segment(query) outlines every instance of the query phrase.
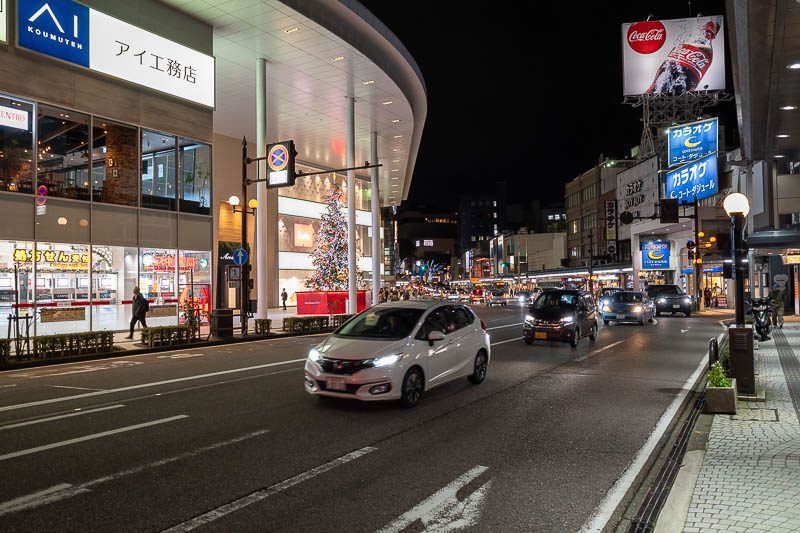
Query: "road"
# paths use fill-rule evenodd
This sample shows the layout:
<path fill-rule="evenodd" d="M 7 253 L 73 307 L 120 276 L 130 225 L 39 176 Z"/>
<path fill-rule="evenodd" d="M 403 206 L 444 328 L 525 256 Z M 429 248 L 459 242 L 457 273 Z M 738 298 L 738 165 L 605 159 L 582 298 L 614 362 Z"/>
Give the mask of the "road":
<path fill-rule="evenodd" d="M 475 308 L 490 328 L 493 351 L 488 377 L 480 387 L 461 380 L 430 391 L 417 409 L 407 410 L 392 404 L 368 404 L 311 397 L 302 390 L 303 359 L 320 336 L 297 337 L 12 371 L 0 373 L 0 528 L 4 531 L 164 531 L 349 531 L 579 531 L 605 497 L 607 508 L 625 487 L 614 484 L 647 443 L 665 411 L 675 404 L 703 360 L 708 339 L 721 331 L 715 317 L 663 317 L 647 326 L 602 326 L 596 343 L 584 339 L 576 350 L 563 343 L 525 345 L 520 336 L 524 309 L 513 304 L 505 308 Z"/>

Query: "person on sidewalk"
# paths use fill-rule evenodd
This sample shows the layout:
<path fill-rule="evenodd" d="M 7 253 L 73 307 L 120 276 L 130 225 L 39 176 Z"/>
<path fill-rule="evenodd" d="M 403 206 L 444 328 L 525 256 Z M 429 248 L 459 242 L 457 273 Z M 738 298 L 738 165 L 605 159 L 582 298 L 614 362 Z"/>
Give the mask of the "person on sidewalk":
<path fill-rule="evenodd" d="M 782 329 L 784 322 L 783 316 L 784 312 L 784 291 L 780 283 L 774 282 L 772 288 L 772 290 L 769 296 L 773 309 L 773 326 Z"/>
<path fill-rule="evenodd" d="M 149 309 L 149 303 L 140 292 L 140 288 L 137 286 L 133 288 L 132 317 L 130 324 L 130 331 L 129 336 L 125 337 L 132 340 L 135 326 L 137 322 L 140 322 L 143 328 L 147 328 L 146 319 L 146 314 Z"/>
<path fill-rule="evenodd" d="M 719 288 L 718 284 L 715 283 L 712 291 L 714 307 L 718 307 L 718 297 L 721 293 L 721 289 Z"/>
<path fill-rule="evenodd" d="M 288 295 L 285 288 L 283 288 L 281 295 L 283 310 L 286 311 L 287 309 L 286 303 L 288 296 Z"/>
<path fill-rule="evenodd" d="M 703 293 L 705 302 L 705 307 L 707 308 L 711 308 L 712 292 L 708 284 L 705 288 Z"/>

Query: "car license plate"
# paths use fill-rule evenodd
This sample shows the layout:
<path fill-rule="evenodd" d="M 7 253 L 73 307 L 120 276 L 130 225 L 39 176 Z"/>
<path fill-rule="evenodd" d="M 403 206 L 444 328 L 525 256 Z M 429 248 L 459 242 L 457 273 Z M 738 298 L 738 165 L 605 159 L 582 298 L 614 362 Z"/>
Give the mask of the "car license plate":
<path fill-rule="evenodd" d="M 673 304 L 673 306 L 671 307 L 678 309 L 676 308 L 680 308 L 680 305 L 678 304 Z"/>
<path fill-rule="evenodd" d="M 546 339 L 547 337 L 547 332 L 542 331 L 539 331 L 535 332 L 535 338 L 540 339 Z"/>
<path fill-rule="evenodd" d="M 340 391 L 346 390 L 346 384 L 344 378 L 339 378 L 331 377 L 327 379 L 326 385 L 327 389 L 332 390 L 342 390 Z"/>

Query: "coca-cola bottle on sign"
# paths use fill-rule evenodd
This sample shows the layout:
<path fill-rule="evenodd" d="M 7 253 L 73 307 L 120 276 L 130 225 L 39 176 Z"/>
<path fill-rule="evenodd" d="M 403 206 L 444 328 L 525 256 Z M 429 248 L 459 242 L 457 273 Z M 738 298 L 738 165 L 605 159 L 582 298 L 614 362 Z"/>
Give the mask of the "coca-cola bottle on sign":
<path fill-rule="evenodd" d="M 713 53 L 712 40 L 717 36 L 720 26 L 717 22 L 709 21 L 701 28 L 700 35 L 690 41 L 676 44 L 669 53 L 659 68 L 651 85 L 644 93 L 679 93 L 696 90 L 700 81 L 710 67 L 713 59 Z"/>

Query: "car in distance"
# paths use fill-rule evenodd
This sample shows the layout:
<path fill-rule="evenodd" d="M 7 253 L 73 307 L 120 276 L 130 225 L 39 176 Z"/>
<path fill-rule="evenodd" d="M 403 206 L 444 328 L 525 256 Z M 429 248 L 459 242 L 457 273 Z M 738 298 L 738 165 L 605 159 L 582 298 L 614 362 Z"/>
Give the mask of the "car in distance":
<path fill-rule="evenodd" d="M 558 341 L 569 342 L 571 346 L 576 347 L 580 339 L 588 336 L 592 342 L 596 339 L 598 330 L 596 309 L 595 304 L 590 293 L 578 290 L 548 290 L 539 295 L 529 309 L 523 325 L 523 336 L 526 343 L 531 344 L 536 340 Z"/>
<path fill-rule="evenodd" d="M 659 317 L 661 313 L 675 313 L 679 312 L 684 313 L 688 318 L 691 314 L 693 301 L 691 297 L 683 292 L 679 286 L 671 284 L 648 285 L 646 292 L 647 296 L 655 302 L 655 315 Z"/>
<path fill-rule="evenodd" d="M 520 291 L 516 294 L 516 298 L 518 302 L 524 305 L 530 304 L 533 300 L 533 296 L 531 292 L 527 291 Z"/>
<path fill-rule="evenodd" d="M 651 300 L 647 298 L 643 292 L 635 291 L 617 291 L 609 297 L 607 297 L 601 308 L 603 322 L 607 326 L 611 320 L 618 323 L 629 322 L 633 322 L 644 326 L 645 320 L 653 323 L 654 307 Z"/>
<path fill-rule="evenodd" d="M 305 390 L 312 395 L 356 399 L 365 401 L 398 400 L 407 407 L 414 407 L 419 403 L 423 392 L 455 379 L 465 377 L 473 384 L 480 384 L 486 377 L 491 351 L 486 325 L 468 306 L 438 301 L 405 301 L 376 305 L 358 314 L 336 330 L 309 352 L 305 365 Z"/>
<path fill-rule="evenodd" d="M 491 291 L 486 297 L 486 305 L 489 307 L 496 305 L 507 306 L 505 295 L 502 291 Z"/>

